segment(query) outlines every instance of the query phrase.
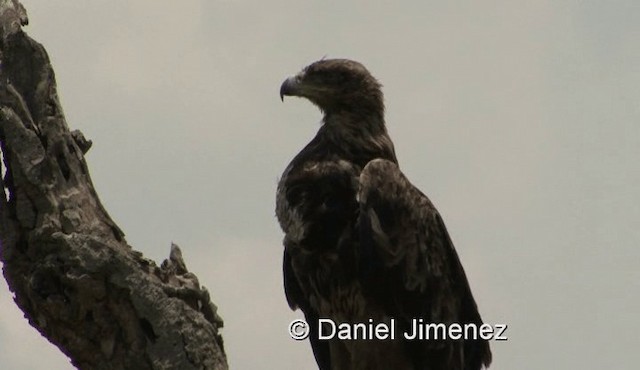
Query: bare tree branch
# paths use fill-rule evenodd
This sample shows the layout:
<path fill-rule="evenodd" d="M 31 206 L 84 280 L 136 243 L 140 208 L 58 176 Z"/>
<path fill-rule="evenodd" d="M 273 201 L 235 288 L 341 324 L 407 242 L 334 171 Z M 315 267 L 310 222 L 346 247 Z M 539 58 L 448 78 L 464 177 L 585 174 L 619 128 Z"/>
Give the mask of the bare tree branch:
<path fill-rule="evenodd" d="M 0 183 L 3 194 L 0 200 L 0 229 L 3 272 L 16 301 L 32 326 L 70 357 L 74 365 L 83 369 L 228 369 L 219 329 L 223 326 L 206 289 L 200 286 L 197 277 L 188 271 L 179 248 L 172 244 L 170 258 L 159 267 L 127 244 L 123 233 L 108 215 L 94 190 L 84 156 L 92 144 L 78 131 L 70 132 L 58 99 L 54 73 L 44 48 L 24 33 L 21 27 L 27 23 L 26 11 L 17 0 L 0 0 L 0 146 L 3 156 L 4 176 Z"/>

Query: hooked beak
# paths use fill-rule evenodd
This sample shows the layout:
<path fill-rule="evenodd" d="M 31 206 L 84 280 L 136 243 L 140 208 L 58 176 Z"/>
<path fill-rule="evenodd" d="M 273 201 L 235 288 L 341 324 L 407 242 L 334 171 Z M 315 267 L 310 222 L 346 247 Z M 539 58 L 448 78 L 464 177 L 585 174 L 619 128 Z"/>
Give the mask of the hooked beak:
<path fill-rule="evenodd" d="M 296 94 L 299 89 L 299 85 L 296 77 L 288 77 L 282 84 L 280 88 L 280 96 L 282 101 L 284 100 L 284 96 L 291 96 L 296 95 Z"/>

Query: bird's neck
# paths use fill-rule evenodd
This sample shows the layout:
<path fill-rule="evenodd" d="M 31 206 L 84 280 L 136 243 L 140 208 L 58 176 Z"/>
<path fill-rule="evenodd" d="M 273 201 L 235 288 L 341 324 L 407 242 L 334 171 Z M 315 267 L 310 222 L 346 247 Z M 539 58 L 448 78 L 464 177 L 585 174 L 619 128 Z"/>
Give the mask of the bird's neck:
<path fill-rule="evenodd" d="M 382 114 L 370 114 L 365 116 L 349 112 L 338 112 L 340 113 L 325 114 L 322 126 L 319 133 L 327 142 L 330 145 L 350 159 L 354 159 L 355 162 L 364 162 L 365 165 L 369 160 L 377 158 L 383 158 L 396 162 L 394 147 L 386 129 L 384 119 Z"/>

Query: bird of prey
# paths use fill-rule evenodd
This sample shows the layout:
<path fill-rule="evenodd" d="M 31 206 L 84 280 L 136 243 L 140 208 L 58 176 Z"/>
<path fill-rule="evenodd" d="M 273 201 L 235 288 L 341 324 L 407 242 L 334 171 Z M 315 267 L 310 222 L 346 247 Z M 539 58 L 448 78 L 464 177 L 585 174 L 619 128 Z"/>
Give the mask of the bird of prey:
<path fill-rule="evenodd" d="M 483 324 L 461 263 L 440 215 L 427 196 L 411 184 L 399 168 L 393 144 L 385 127 L 383 95 L 379 83 L 361 63 L 344 59 L 323 59 L 309 65 L 296 75 L 284 80 L 279 95 L 304 97 L 317 106 L 323 114 L 322 123 L 315 137 L 295 156 L 282 175 L 277 187 L 276 215 L 285 234 L 283 267 L 285 292 L 290 308 L 302 310 L 310 327 L 310 342 L 320 370 L 338 369 L 345 370 L 405 369 L 426 370 L 477 370 L 490 365 L 491 355 L 488 341 L 481 338 L 467 340 L 446 338 L 412 340 L 402 337 L 399 332 L 409 332 L 417 319 L 425 323 Z M 395 339 L 322 338 L 319 318 L 337 323 L 385 323 L 397 326 Z"/>

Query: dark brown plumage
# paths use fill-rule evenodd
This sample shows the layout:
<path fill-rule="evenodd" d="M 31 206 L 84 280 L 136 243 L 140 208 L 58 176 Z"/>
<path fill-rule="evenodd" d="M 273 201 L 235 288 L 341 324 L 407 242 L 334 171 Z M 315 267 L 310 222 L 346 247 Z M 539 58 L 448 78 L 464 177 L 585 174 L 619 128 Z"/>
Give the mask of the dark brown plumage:
<path fill-rule="evenodd" d="M 278 185 L 276 213 L 284 233 L 284 280 L 287 299 L 292 309 L 301 308 L 312 328 L 310 339 L 319 369 L 384 369 L 477 370 L 491 363 L 491 354 L 487 340 L 403 340 L 401 335 L 394 340 L 319 340 L 317 318 L 329 318 L 338 323 L 390 322 L 394 318 L 399 331 L 409 328 L 412 319 L 422 318 L 426 323 L 473 323 L 479 326 L 482 322 L 459 259 L 440 216 L 428 198 L 410 183 L 398 168 L 394 148 L 385 128 L 383 96 L 378 81 L 358 62 L 341 59 L 316 61 L 282 84 L 280 94 L 307 98 L 324 112 L 323 123 L 314 139 L 294 158 L 284 172 Z"/>

